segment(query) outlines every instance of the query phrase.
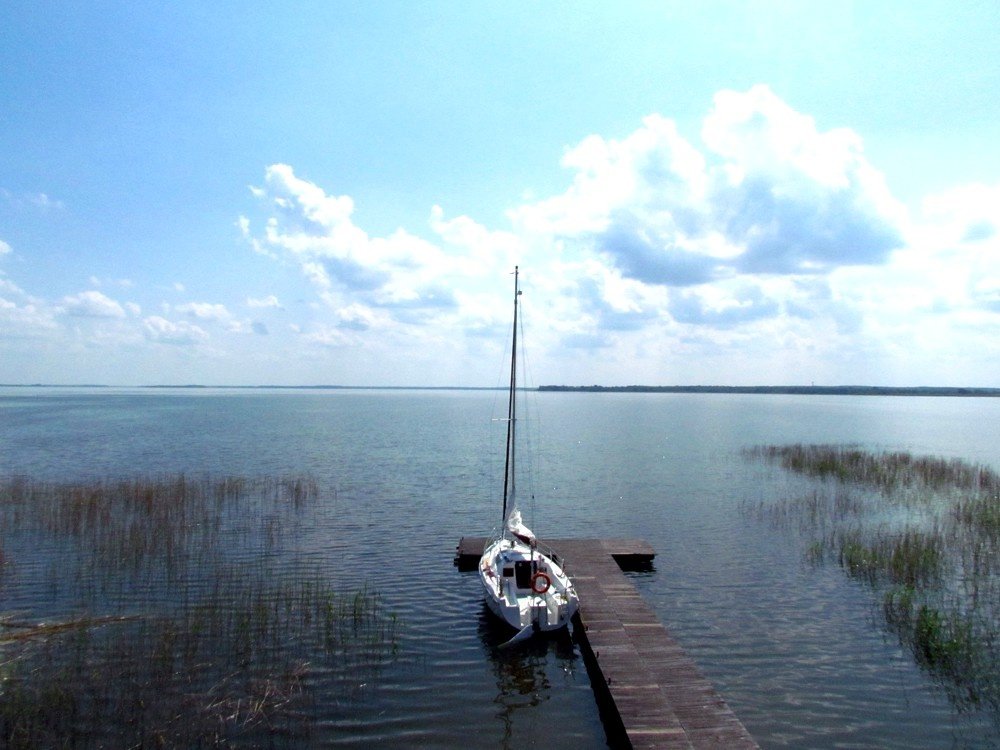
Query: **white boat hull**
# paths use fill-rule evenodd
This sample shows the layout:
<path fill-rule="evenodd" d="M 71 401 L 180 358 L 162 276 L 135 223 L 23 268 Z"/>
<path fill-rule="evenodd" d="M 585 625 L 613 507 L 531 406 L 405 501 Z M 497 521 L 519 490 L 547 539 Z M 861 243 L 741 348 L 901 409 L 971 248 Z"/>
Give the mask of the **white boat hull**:
<path fill-rule="evenodd" d="M 552 631 L 566 627 L 578 607 L 578 597 L 570 579 L 555 560 L 517 539 L 500 538 L 487 545 L 480 562 L 479 573 L 484 590 L 484 597 L 488 607 L 497 617 L 519 631 L 529 626 L 540 631 Z"/>

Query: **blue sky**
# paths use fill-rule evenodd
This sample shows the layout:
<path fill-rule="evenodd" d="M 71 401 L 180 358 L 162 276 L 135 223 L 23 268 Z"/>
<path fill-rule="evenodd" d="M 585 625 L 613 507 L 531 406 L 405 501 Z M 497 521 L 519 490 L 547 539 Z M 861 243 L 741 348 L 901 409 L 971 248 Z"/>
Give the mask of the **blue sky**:
<path fill-rule="evenodd" d="M 227 3 L 30 3 L 11 0 L 0 13 L 0 383 L 496 385 L 509 327 L 510 269 L 521 265 L 529 352 L 535 383 L 999 385 L 1000 272 L 1000 5 L 993 3 L 459 3 L 297 3 L 272 7 Z"/>

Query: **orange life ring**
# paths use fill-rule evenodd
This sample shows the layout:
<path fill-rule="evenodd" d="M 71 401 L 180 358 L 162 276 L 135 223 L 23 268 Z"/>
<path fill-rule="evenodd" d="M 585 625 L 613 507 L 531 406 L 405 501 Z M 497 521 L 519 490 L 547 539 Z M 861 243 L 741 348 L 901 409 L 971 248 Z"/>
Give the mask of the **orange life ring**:
<path fill-rule="evenodd" d="M 532 576 L 531 583 L 531 588 L 533 592 L 540 595 L 546 593 L 549 589 L 551 585 L 551 579 L 545 572 L 537 572 Z M 540 589 L 536 583 L 541 580 L 543 585 Z"/>

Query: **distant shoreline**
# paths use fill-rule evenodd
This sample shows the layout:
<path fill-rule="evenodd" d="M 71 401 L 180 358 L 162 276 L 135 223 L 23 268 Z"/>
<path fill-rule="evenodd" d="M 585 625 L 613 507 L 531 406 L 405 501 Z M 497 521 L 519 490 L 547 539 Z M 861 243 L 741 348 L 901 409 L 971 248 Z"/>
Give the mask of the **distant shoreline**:
<path fill-rule="evenodd" d="M 895 387 L 846 385 L 842 386 L 721 386 L 704 385 L 694 386 L 650 386 L 642 385 L 620 386 L 581 386 L 545 385 L 539 387 L 538 391 L 551 392 L 637 393 L 689 393 L 803 395 L 896 396 L 965 397 L 1000 397 L 1000 388 L 960 387 Z"/>
<path fill-rule="evenodd" d="M 838 386 L 744 386 L 688 385 L 655 386 L 645 385 L 613 386 L 590 385 L 586 386 L 544 385 L 536 388 L 522 388 L 527 391 L 534 390 L 542 392 L 623 393 L 645 393 L 800 395 L 894 396 L 959 397 L 1000 397 L 1000 388 L 966 387 L 936 387 L 932 386 L 902 387 L 848 385 Z M 455 386 L 367 386 L 322 384 L 312 385 L 207 385 L 193 384 L 171 385 L 45 384 L 0 384 L 0 388 L 49 389 L 114 389 L 159 390 L 344 390 L 363 391 L 367 390 L 396 391 L 484 391 L 507 390 L 500 387 Z"/>
<path fill-rule="evenodd" d="M 118 385 L 100 384 L 61 384 L 39 383 L 26 384 L 0 383 L 0 388 L 79 389 L 125 389 L 148 390 L 376 390 L 417 391 L 480 391 L 507 390 L 506 387 L 452 386 L 392 386 L 376 385 L 368 386 L 323 384 L 309 385 L 221 385 L 187 384 Z"/>

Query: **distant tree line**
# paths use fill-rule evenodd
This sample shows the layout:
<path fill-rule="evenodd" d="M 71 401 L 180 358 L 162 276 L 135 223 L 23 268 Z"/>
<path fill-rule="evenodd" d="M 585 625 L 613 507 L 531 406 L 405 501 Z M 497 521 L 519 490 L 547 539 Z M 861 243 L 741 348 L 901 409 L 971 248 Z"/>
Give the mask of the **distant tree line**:
<path fill-rule="evenodd" d="M 992 397 L 1000 397 L 1000 388 L 956 387 L 893 387 L 871 386 L 736 386 L 692 385 L 651 386 L 645 385 L 611 386 L 592 385 L 584 386 L 554 385 L 543 385 L 537 390 L 551 392 L 596 392 L 619 393 L 707 393 L 752 394 L 815 395 L 909 396 Z"/>

